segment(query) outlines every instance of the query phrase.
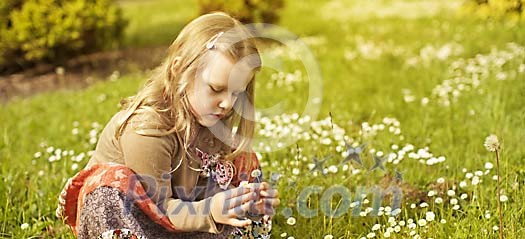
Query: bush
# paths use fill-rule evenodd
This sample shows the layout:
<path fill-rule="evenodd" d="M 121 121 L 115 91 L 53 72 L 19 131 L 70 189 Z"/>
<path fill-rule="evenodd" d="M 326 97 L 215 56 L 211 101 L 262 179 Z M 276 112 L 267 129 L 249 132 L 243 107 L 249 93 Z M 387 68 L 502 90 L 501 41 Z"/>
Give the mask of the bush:
<path fill-rule="evenodd" d="M 0 72 L 10 72 L 42 62 L 59 62 L 76 55 L 115 47 L 119 44 L 125 24 L 119 7 L 110 0 L 3 0 L 0 4 L 0 53 Z"/>
<path fill-rule="evenodd" d="M 483 18 L 509 18 L 513 20 L 524 20 L 525 16 L 524 8 L 525 0 L 468 0 L 465 5 L 464 9 L 468 12 L 474 12 L 479 16 Z"/>
<path fill-rule="evenodd" d="M 222 11 L 231 15 L 244 23 L 252 23 L 256 22 L 261 23 L 276 23 L 279 19 L 279 11 L 284 7 L 284 0 L 198 0 L 199 10 L 200 14 L 203 14 L 215 11 Z"/>

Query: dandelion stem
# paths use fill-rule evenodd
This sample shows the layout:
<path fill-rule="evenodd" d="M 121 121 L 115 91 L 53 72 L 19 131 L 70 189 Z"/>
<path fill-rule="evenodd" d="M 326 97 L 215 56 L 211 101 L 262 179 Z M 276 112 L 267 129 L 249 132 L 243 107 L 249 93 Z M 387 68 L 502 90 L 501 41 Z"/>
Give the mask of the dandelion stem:
<path fill-rule="evenodd" d="M 495 152 L 496 156 L 497 170 L 497 191 L 498 201 L 497 199 L 498 205 L 499 214 L 500 228 L 500 239 L 502 239 L 504 238 L 503 233 L 503 218 L 501 204 L 501 198 L 500 179 L 500 171 L 499 156 L 499 152 L 496 148 Z"/>

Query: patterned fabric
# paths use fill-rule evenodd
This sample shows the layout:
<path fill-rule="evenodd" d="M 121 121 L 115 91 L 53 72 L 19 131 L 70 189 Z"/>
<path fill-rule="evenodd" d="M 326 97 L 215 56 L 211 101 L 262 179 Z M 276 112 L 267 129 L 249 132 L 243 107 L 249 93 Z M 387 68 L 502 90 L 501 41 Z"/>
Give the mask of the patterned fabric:
<path fill-rule="evenodd" d="M 197 148 L 196 149 L 196 153 L 198 157 L 202 159 L 202 164 L 201 168 L 202 172 L 201 174 L 206 177 L 212 177 L 213 180 L 218 183 L 219 187 L 224 190 L 228 189 L 228 187 L 233 178 L 234 174 L 234 166 L 232 162 L 223 159 L 222 155 L 218 154 L 209 154 L 204 152 Z"/>
<path fill-rule="evenodd" d="M 133 204 L 127 205 L 128 198 L 121 192 L 114 188 L 108 187 L 99 187 L 86 196 L 83 208 L 80 217 L 80 223 L 78 226 L 78 238 L 116 238 L 165 239 L 169 238 L 182 239 L 227 238 L 237 229 L 231 226 L 224 226 L 221 234 L 215 234 L 203 232 L 180 232 L 174 233 L 153 222 L 137 205 Z"/>
<path fill-rule="evenodd" d="M 128 229 L 124 229 L 120 230 L 121 229 L 115 229 L 117 230 L 113 230 L 107 231 L 100 235 L 97 239 L 141 239 L 143 238 L 136 235 L 129 230 Z"/>
<path fill-rule="evenodd" d="M 78 232 L 77 228 L 80 222 L 79 212 L 82 212 L 83 202 L 85 202 L 85 197 L 99 187 L 111 187 L 116 189 L 121 192 L 127 192 L 127 202 L 135 204 L 153 221 L 169 231 L 174 231 L 176 230 L 171 223 L 168 218 L 160 209 L 151 198 L 148 197 L 145 190 L 134 172 L 126 166 L 122 165 L 109 163 L 110 164 L 97 164 L 87 169 L 82 170 L 67 182 L 59 198 L 59 204 L 56 213 L 57 217 L 63 219 L 72 229 L 75 234 Z"/>
<path fill-rule="evenodd" d="M 264 216 L 261 220 L 257 221 L 253 220 L 251 225 L 248 226 L 243 228 L 235 228 L 235 231 L 227 238 L 232 239 L 243 239 L 247 238 L 252 239 L 266 239 L 270 238 L 271 234 L 271 228 L 272 226 L 271 221 L 268 216 Z"/>
<path fill-rule="evenodd" d="M 80 238 L 189 238 L 193 239 L 206 238 L 269 238 L 271 229 L 271 220 L 266 216 L 260 221 L 253 221 L 252 225 L 244 228 L 240 228 L 224 225 L 221 234 L 214 234 L 203 232 L 177 232 L 167 217 L 155 203 L 152 199 L 147 196 L 145 190 L 134 172 L 125 166 L 117 164 L 97 164 L 81 171 L 68 181 L 59 198 L 59 205 L 57 209 L 57 216 L 70 226 L 75 234 Z M 237 166 L 244 171 L 243 164 Z"/>

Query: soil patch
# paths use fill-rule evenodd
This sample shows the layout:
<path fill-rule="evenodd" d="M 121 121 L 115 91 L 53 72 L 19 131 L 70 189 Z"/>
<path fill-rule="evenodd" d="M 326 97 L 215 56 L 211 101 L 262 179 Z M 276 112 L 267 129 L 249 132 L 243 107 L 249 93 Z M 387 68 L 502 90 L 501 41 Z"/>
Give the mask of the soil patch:
<path fill-rule="evenodd" d="M 60 89 L 79 89 L 87 86 L 98 80 L 103 80 L 133 71 L 152 69 L 160 64 L 168 46 L 159 46 L 146 48 L 119 50 L 121 51 L 103 52 L 80 56 L 76 58 L 69 60 L 63 66 L 43 65 L 18 73 L 5 76 L 0 76 L 0 103 L 5 103 L 14 98 L 24 98 L 39 93 Z"/>

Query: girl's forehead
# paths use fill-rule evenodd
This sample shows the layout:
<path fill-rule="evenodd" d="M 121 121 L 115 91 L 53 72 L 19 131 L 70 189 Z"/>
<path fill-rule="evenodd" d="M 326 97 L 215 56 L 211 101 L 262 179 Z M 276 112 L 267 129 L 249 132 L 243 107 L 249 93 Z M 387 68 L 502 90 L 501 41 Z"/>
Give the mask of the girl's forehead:
<path fill-rule="evenodd" d="M 239 88 L 245 88 L 251 79 L 254 73 L 252 69 L 247 62 L 242 59 L 236 62 L 222 53 L 217 51 L 210 51 L 205 58 L 202 71 L 202 76 L 204 80 L 210 83 L 220 84 L 224 86 Z"/>

